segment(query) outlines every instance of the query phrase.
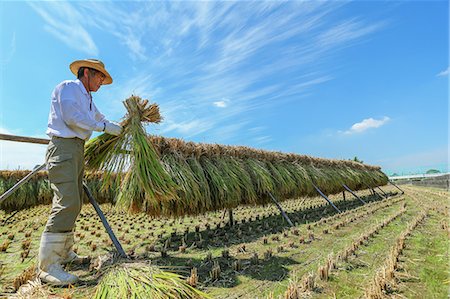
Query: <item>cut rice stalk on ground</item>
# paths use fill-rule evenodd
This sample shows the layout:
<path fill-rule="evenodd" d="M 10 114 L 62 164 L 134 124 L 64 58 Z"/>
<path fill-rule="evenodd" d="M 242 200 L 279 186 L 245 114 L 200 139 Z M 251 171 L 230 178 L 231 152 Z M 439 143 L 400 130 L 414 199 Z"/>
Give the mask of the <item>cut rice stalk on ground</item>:
<path fill-rule="evenodd" d="M 158 267 L 143 263 L 126 263 L 124 264 L 112 266 L 101 280 L 96 289 L 94 299 L 113 298 L 151 298 L 158 299 L 175 298 L 179 299 L 188 298 L 198 299 L 211 297 L 188 284 L 186 280 L 178 274 L 164 271 Z"/>

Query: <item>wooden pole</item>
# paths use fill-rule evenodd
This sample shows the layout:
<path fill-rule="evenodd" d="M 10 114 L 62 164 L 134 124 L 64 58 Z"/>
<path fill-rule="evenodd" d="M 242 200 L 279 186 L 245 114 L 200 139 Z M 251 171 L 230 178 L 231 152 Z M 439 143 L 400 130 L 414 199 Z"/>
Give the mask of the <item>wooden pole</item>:
<path fill-rule="evenodd" d="M 49 139 L 37 138 L 28 137 L 22 136 L 11 135 L 5 134 L 0 134 L 0 140 L 10 141 L 21 142 L 39 144 L 47 144 L 51 141 Z"/>

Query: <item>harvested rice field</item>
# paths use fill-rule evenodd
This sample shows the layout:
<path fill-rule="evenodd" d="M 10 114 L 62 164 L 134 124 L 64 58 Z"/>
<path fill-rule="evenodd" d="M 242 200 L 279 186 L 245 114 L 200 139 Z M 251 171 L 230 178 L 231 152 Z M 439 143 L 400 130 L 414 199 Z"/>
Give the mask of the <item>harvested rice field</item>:
<path fill-rule="evenodd" d="M 340 214 L 321 197 L 300 197 L 279 203 L 295 225 L 290 227 L 274 204 L 233 207 L 232 212 L 233 225 L 230 225 L 230 213 L 228 209 L 213 211 L 194 216 L 174 217 L 152 217 L 145 213 L 130 214 L 118 211 L 109 203 L 100 205 L 113 229 L 131 260 L 115 260 L 116 265 L 121 265 L 127 275 L 140 275 L 139 270 L 150 264 L 177 274 L 191 285 L 212 298 L 441 298 L 448 298 L 450 278 L 449 271 L 449 194 L 447 190 L 408 186 L 399 186 L 405 193 L 390 185 L 381 186 L 386 196 L 377 187 L 376 194 L 369 190 L 360 190 L 356 193 L 365 203 L 346 192 L 328 196 L 341 212 Z M 48 204 L 15 211 L 0 212 L 0 297 L 71 298 L 92 298 L 101 294 L 124 275 L 113 267 L 106 258 L 114 248 L 93 208 L 86 204 L 77 220 L 75 234 L 75 248 L 78 254 L 93 256 L 90 266 L 67 265 L 68 269 L 80 277 L 80 283 L 66 288 L 42 285 L 33 280 L 40 236 L 51 208 Z M 22 295 L 15 292 L 20 288 Z"/>

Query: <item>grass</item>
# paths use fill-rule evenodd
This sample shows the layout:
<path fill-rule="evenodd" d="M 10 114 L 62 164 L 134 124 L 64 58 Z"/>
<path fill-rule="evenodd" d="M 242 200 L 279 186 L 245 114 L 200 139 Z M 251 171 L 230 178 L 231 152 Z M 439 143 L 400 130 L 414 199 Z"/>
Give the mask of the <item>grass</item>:
<path fill-rule="evenodd" d="M 387 257 L 396 238 L 406 227 L 406 223 L 413 217 L 414 212 L 410 210 L 409 212 L 402 215 L 402 216 L 391 223 L 372 238 L 357 251 L 356 256 L 350 258 L 347 263 L 338 263 L 339 271 L 336 271 L 331 280 L 324 289 L 322 294 L 335 295 L 340 298 L 354 298 L 363 296 L 369 280 L 366 274 L 375 272 L 382 264 Z M 394 211 L 398 206 L 393 207 Z"/>
<path fill-rule="evenodd" d="M 450 278 L 449 262 L 450 258 L 449 253 L 448 232 L 441 228 L 439 229 L 441 225 L 440 217 L 436 212 L 432 212 L 430 216 L 424 224 L 418 227 L 409 239 L 401 261 L 401 272 L 406 276 L 400 278 L 401 281 L 399 291 L 405 296 L 409 298 L 420 296 L 427 298 L 447 298 L 447 294 L 450 285 L 449 276 Z"/>

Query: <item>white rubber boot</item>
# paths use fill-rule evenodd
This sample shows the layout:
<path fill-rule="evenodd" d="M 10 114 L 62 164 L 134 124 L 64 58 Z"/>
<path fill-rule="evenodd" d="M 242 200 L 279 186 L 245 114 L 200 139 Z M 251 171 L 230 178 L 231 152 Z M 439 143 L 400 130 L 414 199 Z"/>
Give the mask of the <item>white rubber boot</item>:
<path fill-rule="evenodd" d="M 71 233 L 54 233 L 44 232 L 41 237 L 41 240 L 39 252 L 39 257 L 38 276 L 41 280 L 50 284 L 62 286 L 76 283 L 78 281 L 78 277 L 67 272 L 62 268 L 61 262 L 67 258 L 66 243 L 71 241 L 69 240 Z"/>
<path fill-rule="evenodd" d="M 80 256 L 72 250 L 72 249 L 74 242 L 74 236 L 73 231 L 68 238 L 66 242 L 66 246 L 65 249 L 66 255 L 65 259 L 62 260 L 61 264 L 64 265 L 70 263 L 79 265 L 84 264 L 86 264 L 90 262 L 90 257 L 86 256 Z"/>

